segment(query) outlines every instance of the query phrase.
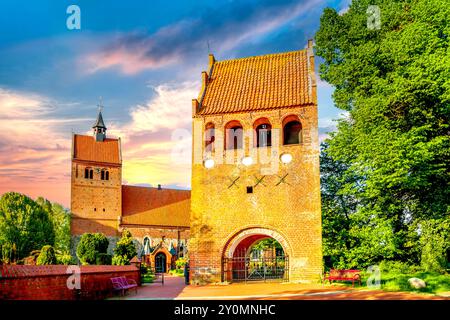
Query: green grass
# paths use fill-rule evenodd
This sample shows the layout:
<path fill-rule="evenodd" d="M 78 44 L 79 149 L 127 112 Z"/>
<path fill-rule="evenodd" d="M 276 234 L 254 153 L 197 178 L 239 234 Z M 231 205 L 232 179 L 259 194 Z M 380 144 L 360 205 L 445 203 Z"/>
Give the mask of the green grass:
<path fill-rule="evenodd" d="M 442 292 L 446 292 L 450 291 L 450 274 L 443 274 L 428 272 L 401 273 L 389 272 L 381 272 L 381 289 L 388 291 L 398 291 L 417 292 L 432 293 L 434 294 Z M 415 289 L 408 284 L 408 279 L 413 277 L 418 278 L 424 280 L 426 284 L 426 287 L 421 289 Z M 370 275 L 365 273 L 362 278 L 362 285 L 365 286 L 367 280 Z"/>
<path fill-rule="evenodd" d="M 182 269 L 174 269 L 176 270 L 171 270 L 168 272 L 172 275 L 183 277 L 184 277 L 184 270 Z"/>
<path fill-rule="evenodd" d="M 153 283 L 155 277 L 154 274 L 150 273 L 146 273 L 148 274 L 143 274 L 141 278 L 142 283 Z"/>

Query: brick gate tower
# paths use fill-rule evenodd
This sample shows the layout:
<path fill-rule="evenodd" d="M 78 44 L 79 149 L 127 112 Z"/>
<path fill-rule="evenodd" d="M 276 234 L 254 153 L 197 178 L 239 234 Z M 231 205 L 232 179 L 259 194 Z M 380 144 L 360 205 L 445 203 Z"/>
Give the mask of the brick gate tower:
<path fill-rule="evenodd" d="M 249 248 L 262 239 L 273 238 L 281 245 L 283 262 L 277 270 L 289 281 L 317 281 L 322 271 L 322 252 L 317 99 L 312 42 L 310 39 L 306 50 L 221 61 L 216 61 L 213 55 L 209 56 L 208 71 L 202 73 L 202 87 L 198 98 L 193 100 L 193 152 L 191 209 L 190 270 L 193 283 L 242 280 L 241 273 L 249 277 L 251 257 L 239 255 L 249 253 Z"/>

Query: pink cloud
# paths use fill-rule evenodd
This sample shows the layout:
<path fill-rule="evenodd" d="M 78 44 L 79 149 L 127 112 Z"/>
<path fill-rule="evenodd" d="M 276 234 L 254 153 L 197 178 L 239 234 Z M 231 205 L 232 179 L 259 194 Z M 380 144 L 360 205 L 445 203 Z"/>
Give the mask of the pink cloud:
<path fill-rule="evenodd" d="M 24 193 L 34 198 L 43 196 L 67 206 L 69 205 L 69 196 L 70 148 L 71 144 L 69 132 L 62 131 L 60 126 L 69 121 L 78 121 L 84 119 L 59 119 L 53 115 L 57 104 L 49 98 L 32 93 L 7 90 L 0 88 L 0 194 L 11 191 Z"/>

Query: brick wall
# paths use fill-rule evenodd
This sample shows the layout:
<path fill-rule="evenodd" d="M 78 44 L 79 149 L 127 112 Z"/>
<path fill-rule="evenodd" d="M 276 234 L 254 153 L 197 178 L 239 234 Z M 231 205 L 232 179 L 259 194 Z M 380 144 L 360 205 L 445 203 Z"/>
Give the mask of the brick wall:
<path fill-rule="evenodd" d="M 320 187 L 318 130 L 317 125 L 317 106 L 311 106 L 247 113 L 238 113 L 193 118 L 193 149 L 190 244 L 189 248 L 191 279 L 196 280 L 200 283 L 220 281 L 223 270 L 221 260 L 226 254 L 230 246 L 236 245 L 236 241 L 242 240 L 241 235 L 249 230 L 256 229 L 265 230 L 260 234 L 272 236 L 281 243 L 286 254 L 289 258 L 289 280 L 294 281 L 318 281 L 322 270 Z M 239 120 L 245 132 L 243 148 L 238 153 L 231 150 L 224 150 L 224 125 L 233 120 Z M 294 145 L 283 145 L 281 132 L 283 119 L 292 115 L 298 116 L 302 126 L 302 142 Z M 272 126 L 272 146 L 268 148 L 254 149 L 253 125 L 258 118 L 267 118 Z M 210 155 L 215 161 L 215 166 L 209 170 L 204 167 L 202 161 L 206 155 L 203 140 L 205 123 L 213 123 L 215 127 L 215 151 Z M 294 159 L 287 165 L 280 163 L 279 156 L 284 153 L 290 153 Z M 243 156 L 253 156 L 254 163 L 247 167 L 240 163 Z M 247 193 L 247 186 L 253 186 L 253 193 Z M 264 176 L 264 180 L 257 185 L 257 180 Z M 266 159 L 258 152 L 266 152 Z M 232 181 L 238 178 L 236 184 L 232 185 Z M 248 236 L 254 235 L 249 231 Z"/>
<path fill-rule="evenodd" d="M 89 299 L 103 299 L 113 294 L 110 278 L 115 277 L 124 276 L 135 281 L 140 285 L 140 279 L 139 270 L 134 266 L 80 266 L 80 290 L 68 288 L 67 283 L 69 277 L 74 274 L 67 267 L 78 267 L 61 265 L 43 266 L 4 265 L 0 267 L 0 300 L 66 300 Z"/>
<path fill-rule="evenodd" d="M 108 236 L 118 236 L 119 234 L 117 230 L 119 222 L 118 220 L 121 215 L 122 201 L 122 170 L 121 166 L 113 165 L 109 166 L 99 163 L 93 163 L 77 160 L 72 162 L 71 185 L 71 210 L 72 214 L 71 227 L 71 231 L 72 235 L 80 235 L 86 232 L 101 232 Z M 84 179 L 84 171 L 85 167 L 94 168 L 94 174 L 93 179 Z M 96 169 L 101 169 L 105 168 L 109 170 L 109 180 L 101 180 L 100 175 Z"/>

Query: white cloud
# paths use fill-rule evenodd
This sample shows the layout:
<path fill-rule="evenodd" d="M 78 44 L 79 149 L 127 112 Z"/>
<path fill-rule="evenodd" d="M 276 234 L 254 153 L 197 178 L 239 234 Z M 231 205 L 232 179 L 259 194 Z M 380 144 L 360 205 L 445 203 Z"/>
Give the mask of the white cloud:
<path fill-rule="evenodd" d="M 141 133 L 146 133 L 157 132 L 163 130 L 174 130 L 178 128 L 183 128 L 190 127 L 192 116 L 191 100 L 198 95 L 199 90 L 197 82 L 186 82 L 179 85 L 162 84 L 154 88 L 156 94 L 155 97 L 143 104 L 132 107 L 130 113 L 131 117 L 131 121 L 122 126 L 112 126 L 109 132 L 126 140 L 134 134 Z"/>

